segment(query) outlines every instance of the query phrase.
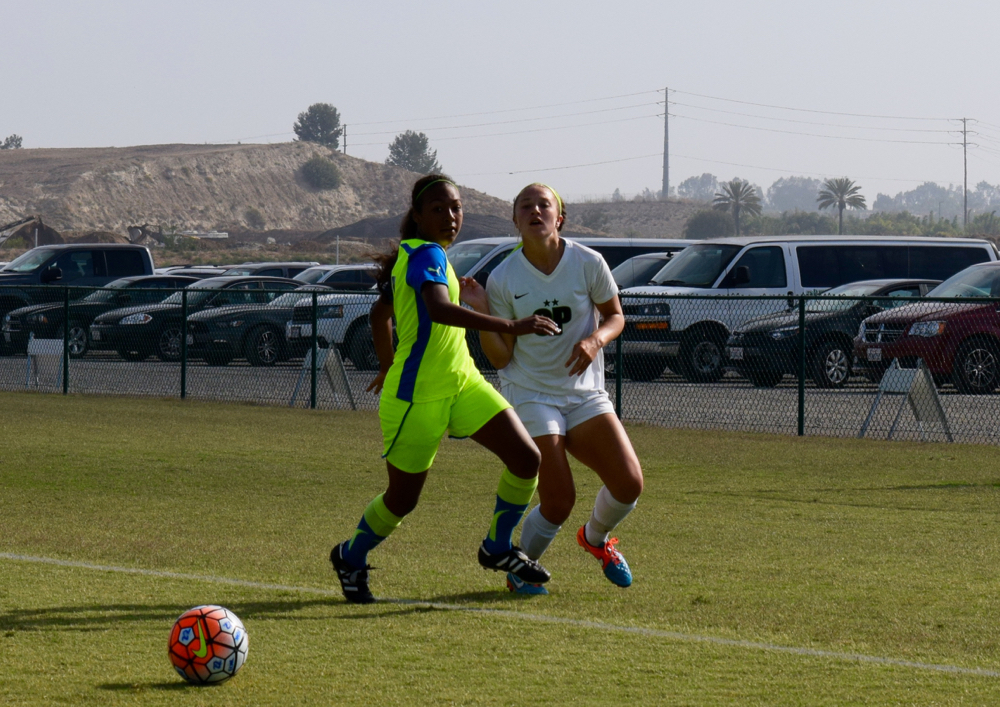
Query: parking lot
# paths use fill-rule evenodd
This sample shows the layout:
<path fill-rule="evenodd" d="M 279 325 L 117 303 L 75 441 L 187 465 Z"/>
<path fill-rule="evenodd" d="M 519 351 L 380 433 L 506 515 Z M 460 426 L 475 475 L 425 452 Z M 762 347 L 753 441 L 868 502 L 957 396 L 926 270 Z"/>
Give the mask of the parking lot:
<path fill-rule="evenodd" d="M 776 388 L 757 388 L 731 370 L 715 383 L 691 383 L 669 372 L 652 382 L 623 381 L 621 389 L 622 416 L 627 421 L 670 428 L 712 429 L 797 435 L 798 428 L 798 387 L 796 379 L 788 375 Z M 288 406 L 309 407 L 311 392 L 311 368 L 295 360 L 270 367 L 254 367 L 237 361 L 227 366 L 208 366 L 200 362 L 189 362 L 184 373 L 187 399 Z M 140 362 L 126 362 L 115 354 L 98 352 L 70 361 L 68 392 L 78 394 L 168 397 L 181 397 L 182 365 L 151 360 Z M 806 435 L 850 437 L 857 436 L 876 398 L 878 386 L 856 376 L 843 389 L 818 389 L 808 380 L 804 392 L 804 431 Z M 960 395 L 949 385 L 938 391 L 955 442 L 1000 444 L 997 422 L 1000 417 L 1000 396 Z M 346 362 L 342 379 L 335 364 L 329 377 L 320 368 L 316 386 L 316 407 L 322 409 L 352 409 L 373 410 L 377 408 L 377 396 L 364 391 L 374 374 L 357 370 Z M 884 396 L 866 434 L 870 438 L 886 438 L 901 407 L 902 411 L 894 439 L 945 441 L 943 430 L 935 424 L 926 425 L 923 434 L 903 396 Z M 58 374 L 58 356 L 40 371 L 38 382 L 28 379 L 28 359 L 24 356 L 0 357 L 0 389 L 12 391 L 34 390 L 61 394 L 62 384 Z M 617 383 L 613 378 L 607 384 L 613 401 L 617 396 Z M 339 380 L 347 381 L 351 393 L 341 384 Z"/>

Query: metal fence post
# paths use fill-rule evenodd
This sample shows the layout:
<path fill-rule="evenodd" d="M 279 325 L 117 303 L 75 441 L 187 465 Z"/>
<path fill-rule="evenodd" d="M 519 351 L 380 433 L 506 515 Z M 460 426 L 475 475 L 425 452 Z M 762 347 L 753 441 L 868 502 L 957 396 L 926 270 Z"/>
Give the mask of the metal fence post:
<path fill-rule="evenodd" d="M 805 339 L 805 328 L 806 324 L 805 309 L 806 298 L 804 294 L 799 298 L 798 319 L 799 319 L 798 346 L 799 359 L 798 364 L 798 436 L 804 436 L 805 391 L 805 376 L 806 362 Z"/>
<path fill-rule="evenodd" d="M 63 315 L 64 319 L 63 334 L 62 380 L 62 391 L 64 395 L 68 394 L 69 370 L 69 287 L 64 287 Z"/>
<path fill-rule="evenodd" d="M 311 357 L 311 383 L 310 408 L 315 410 L 317 401 L 317 359 L 318 355 L 317 310 L 317 292 L 313 291 L 311 295 L 312 299 L 312 308 L 311 312 L 312 316 Z"/>
<path fill-rule="evenodd" d="M 623 355 L 622 334 L 616 338 L 615 361 L 616 393 L 615 410 L 620 421 L 622 418 L 622 390 L 623 368 Z"/>
<path fill-rule="evenodd" d="M 186 399 L 187 371 L 187 329 L 188 307 L 187 291 L 185 288 L 182 292 L 182 311 L 181 334 L 181 388 L 180 395 L 181 399 Z"/>

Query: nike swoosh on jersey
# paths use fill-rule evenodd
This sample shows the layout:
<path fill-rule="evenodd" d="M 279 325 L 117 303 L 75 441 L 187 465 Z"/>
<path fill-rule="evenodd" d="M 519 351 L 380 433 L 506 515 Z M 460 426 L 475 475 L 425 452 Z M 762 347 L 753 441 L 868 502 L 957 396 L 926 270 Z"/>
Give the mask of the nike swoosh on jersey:
<path fill-rule="evenodd" d="M 526 293 L 519 295 L 515 294 L 514 297 L 515 301 L 517 299 L 519 299 L 523 297 L 530 293 Z"/>

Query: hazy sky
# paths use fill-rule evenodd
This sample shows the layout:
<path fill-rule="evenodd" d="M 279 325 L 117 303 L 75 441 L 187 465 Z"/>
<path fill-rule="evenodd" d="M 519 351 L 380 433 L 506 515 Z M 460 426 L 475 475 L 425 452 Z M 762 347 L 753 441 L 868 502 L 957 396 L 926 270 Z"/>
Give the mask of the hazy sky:
<path fill-rule="evenodd" d="M 700 2 L 485 1 L 363 2 L 136 0 L 0 0 L 5 29 L 0 49 L 0 137 L 19 133 L 26 148 L 288 141 L 297 114 L 318 101 L 334 104 L 348 127 L 348 154 L 382 162 L 394 135 L 407 129 L 426 132 L 444 168 L 460 182 L 506 199 L 534 179 L 549 182 L 569 199 L 659 189 L 662 177 L 663 87 L 670 86 L 670 185 L 707 171 L 725 180 L 739 175 L 765 188 L 780 176 L 852 177 L 871 204 L 878 192 L 894 194 L 927 181 L 962 184 L 961 117 L 970 118 L 969 183 L 1000 183 L 1000 58 L 994 37 L 1000 18 L 1000 3 L 927 0 Z"/>

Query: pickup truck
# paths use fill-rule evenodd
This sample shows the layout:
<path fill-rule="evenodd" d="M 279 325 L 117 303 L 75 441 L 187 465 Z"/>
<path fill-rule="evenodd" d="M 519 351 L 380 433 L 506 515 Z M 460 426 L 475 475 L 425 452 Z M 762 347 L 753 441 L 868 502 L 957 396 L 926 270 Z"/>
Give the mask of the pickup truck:
<path fill-rule="evenodd" d="M 70 298 L 74 300 L 89 294 L 92 290 L 124 277 L 154 274 L 153 259 L 147 247 L 130 244 L 59 244 L 38 247 L 28 251 L 6 265 L 0 272 L 0 317 L 4 317 L 12 310 L 29 305 L 57 301 L 64 297 L 63 286 L 71 286 Z"/>

